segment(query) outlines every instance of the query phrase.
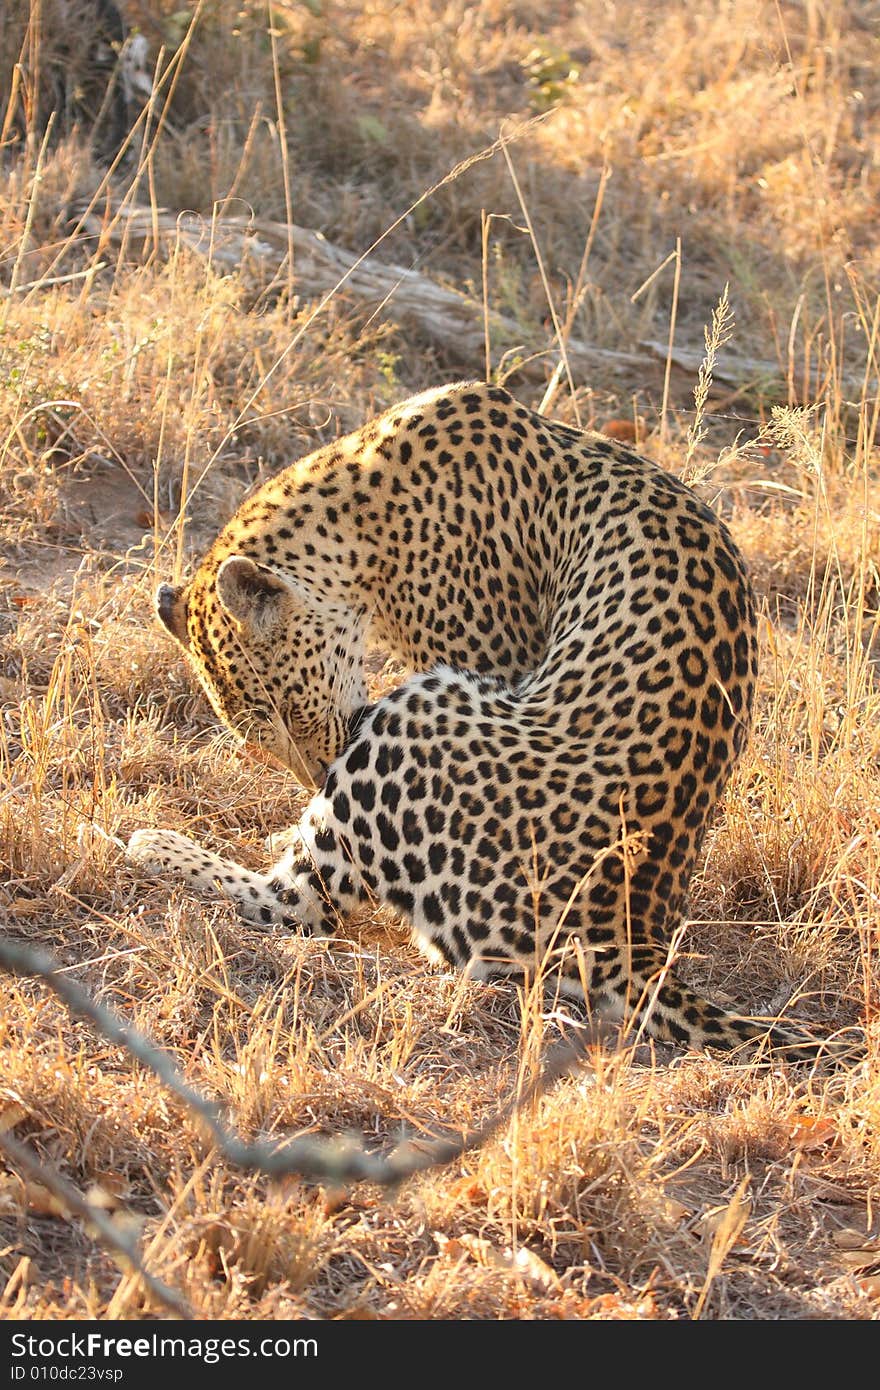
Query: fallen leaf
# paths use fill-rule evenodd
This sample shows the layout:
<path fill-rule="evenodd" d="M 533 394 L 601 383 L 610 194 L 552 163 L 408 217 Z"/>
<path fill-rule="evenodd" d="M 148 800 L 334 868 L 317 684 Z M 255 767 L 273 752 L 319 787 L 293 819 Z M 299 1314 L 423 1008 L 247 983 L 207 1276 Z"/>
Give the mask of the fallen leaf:
<path fill-rule="evenodd" d="M 34 1215 L 58 1218 L 63 1218 L 68 1215 L 67 1208 L 50 1190 L 39 1183 L 28 1181 L 25 1185 L 25 1198 L 28 1210 Z"/>
<path fill-rule="evenodd" d="M 160 510 L 155 517 L 153 512 L 147 509 L 143 509 L 135 515 L 135 521 L 137 525 L 151 529 L 157 524 L 161 527 L 167 528 L 176 518 L 176 514 Z"/>
<path fill-rule="evenodd" d="M 840 1251 L 838 1257 L 839 1261 L 847 1269 L 861 1269 L 877 1264 L 880 1259 L 880 1245 L 873 1243 L 861 1249 L 849 1249 Z"/>
<path fill-rule="evenodd" d="M 447 1260 L 457 1260 L 465 1257 L 466 1253 L 465 1247 L 455 1238 L 451 1238 L 438 1230 L 432 1233 L 441 1257 Z"/>
<path fill-rule="evenodd" d="M 483 1185 L 477 1180 L 471 1177 L 462 1177 L 450 1185 L 448 1195 L 452 1201 L 461 1201 L 470 1205 L 481 1205 L 485 1202 L 487 1194 Z"/>
<path fill-rule="evenodd" d="M 522 1273 L 541 1288 L 547 1291 L 561 1289 L 561 1281 L 555 1270 L 545 1261 L 528 1248 L 520 1246 L 513 1258 L 513 1263 L 517 1270 Z"/>
<path fill-rule="evenodd" d="M 638 438 L 636 426 L 632 420 L 620 418 L 607 421 L 601 428 L 601 432 L 609 437 L 629 443 L 636 443 Z"/>
<path fill-rule="evenodd" d="M 869 1296 L 876 1299 L 880 1299 L 880 1274 L 873 1274 L 857 1281 L 859 1289 Z"/>
<path fill-rule="evenodd" d="M 676 1228 L 684 1221 L 690 1218 L 693 1214 L 691 1208 L 673 1198 L 666 1198 L 663 1202 L 662 1210 L 658 1214 L 658 1221 L 662 1228 L 670 1231 Z"/>
<path fill-rule="evenodd" d="M 19 898 L 12 899 L 8 906 L 9 911 L 19 917 L 35 916 L 46 910 L 46 903 L 35 898 Z"/>
<path fill-rule="evenodd" d="M 656 1306 L 650 1291 L 635 1301 L 627 1300 L 617 1293 L 607 1293 L 581 1300 L 581 1306 L 574 1315 L 579 1318 L 586 1318 L 606 1320 L 648 1320 L 656 1317 Z"/>
<path fill-rule="evenodd" d="M 349 1189 L 343 1186 L 331 1186 L 323 1190 L 323 1210 L 325 1215 L 329 1217 L 344 1209 L 354 1205 L 351 1200 Z M 285 1194 L 289 1200 L 294 1200 L 292 1195 Z M 299 1200 L 305 1200 L 304 1196 Z"/>
<path fill-rule="evenodd" d="M 853 1228 L 845 1227 L 834 1232 L 832 1238 L 835 1245 L 844 1250 L 880 1248 L 880 1240 L 870 1237 L 867 1233 Z"/>
<path fill-rule="evenodd" d="M 28 1111 L 22 1104 L 16 1101 L 6 1101 L 0 1109 L 0 1134 L 9 1132 L 28 1116 Z"/>
<path fill-rule="evenodd" d="M 713 1239 L 720 1231 L 728 1241 L 727 1249 L 741 1241 L 744 1227 L 751 1211 L 751 1201 L 747 1198 L 745 1200 L 713 1208 L 704 1213 L 695 1224 L 695 1229 L 703 1239 Z"/>
<path fill-rule="evenodd" d="M 482 1267 L 506 1273 L 515 1273 L 527 1279 L 546 1292 L 562 1288 L 559 1276 L 543 1259 L 525 1247 L 519 1247 L 515 1252 L 509 1247 L 501 1249 L 484 1238 L 466 1234 L 459 1237 L 456 1243 L 468 1253 Z"/>
<path fill-rule="evenodd" d="M 837 1129 L 833 1118 L 806 1114 L 794 1117 L 789 1130 L 789 1138 L 796 1147 L 802 1150 L 812 1150 L 834 1142 L 837 1138 Z"/>
<path fill-rule="evenodd" d="M 389 133 L 387 127 L 375 116 L 368 114 L 362 114 L 356 118 L 356 125 L 359 133 L 366 142 L 381 145 L 387 144 Z"/>
<path fill-rule="evenodd" d="M 125 1177 L 116 1172 L 98 1170 L 93 1175 L 93 1183 L 86 1195 L 90 1203 L 107 1210 L 112 1210 L 119 1206 L 130 1193 L 130 1185 Z"/>

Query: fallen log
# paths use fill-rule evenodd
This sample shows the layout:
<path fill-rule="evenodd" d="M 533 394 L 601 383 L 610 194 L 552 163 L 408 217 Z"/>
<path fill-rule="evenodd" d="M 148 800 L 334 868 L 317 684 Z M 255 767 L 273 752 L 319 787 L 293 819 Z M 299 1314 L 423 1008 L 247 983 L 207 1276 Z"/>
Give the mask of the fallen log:
<path fill-rule="evenodd" d="M 478 299 L 438 283 L 415 270 L 381 260 L 371 254 L 359 256 L 327 240 L 320 232 L 263 219 L 223 216 L 208 220 L 198 214 L 169 212 L 140 206 L 121 206 L 109 220 L 90 213 L 84 220 L 84 229 L 98 240 L 98 253 L 109 244 L 139 246 L 143 255 L 159 251 L 162 244 L 179 243 L 208 257 L 215 266 L 244 273 L 251 267 L 274 287 L 287 282 L 290 253 L 293 257 L 292 283 L 303 297 L 323 296 L 337 289 L 382 313 L 387 306 L 398 324 L 412 323 L 451 359 L 474 371 L 484 357 L 484 310 Z M 565 347 L 573 375 L 583 381 L 643 382 L 646 369 L 656 370 L 667 360 L 668 343 L 642 338 L 629 350 L 604 349 L 570 336 Z M 529 378 L 548 375 L 547 358 L 557 361 L 560 349 L 554 337 L 535 345 L 533 328 L 527 331 L 512 317 L 490 310 L 489 329 L 495 352 L 523 353 L 516 372 Z M 724 352 L 713 368 L 713 379 L 737 389 L 781 383 L 786 374 L 778 362 Z M 673 347 L 672 366 L 695 378 L 703 356 L 701 351 Z M 844 390 L 860 393 L 861 381 L 846 379 Z"/>

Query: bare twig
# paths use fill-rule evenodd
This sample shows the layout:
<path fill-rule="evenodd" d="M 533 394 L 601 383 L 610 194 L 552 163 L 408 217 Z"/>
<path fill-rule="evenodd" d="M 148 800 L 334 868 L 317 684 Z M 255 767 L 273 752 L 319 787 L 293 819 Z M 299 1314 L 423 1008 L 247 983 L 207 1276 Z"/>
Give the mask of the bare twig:
<path fill-rule="evenodd" d="M 481 1126 L 457 1138 L 406 1142 L 387 1157 L 370 1153 L 348 1135 L 322 1139 L 306 1135 L 280 1146 L 262 1142 L 246 1143 L 225 1123 L 220 1106 L 197 1092 L 187 1082 L 170 1056 L 111 1010 L 95 1001 L 79 984 L 62 973 L 46 955 L 7 939 L 0 940 L 0 966 L 16 974 L 41 978 L 74 1013 L 87 1017 L 108 1040 L 124 1048 L 147 1068 L 205 1124 L 223 1157 L 235 1167 L 276 1177 L 295 1175 L 334 1184 L 363 1179 L 382 1185 L 398 1184 L 416 1173 L 446 1164 L 467 1152 L 478 1149 L 516 1113 L 546 1092 L 559 1078 L 573 1070 L 582 1054 L 577 1047 L 562 1048 L 538 1077 Z"/>
<path fill-rule="evenodd" d="M 676 237 L 675 265 L 666 362 L 661 410 L 660 431 L 661 444 L 665 443 L 667 431 L 668 407 L 675 332 L 677 316 L 682 259 L 681 250 L 681 237 Z"/>
<path fill-rule="evenodd" d="M 13 296 L 17 291 L 22 264 L 27 250 L 40 190 L 44 160 L 51 136 L 56 112 L 52 112 L 48 120 L 37 158 L 33 176 L 31 192 L 28 201 L 24 227 L 19 243 L 16 258 L 13 265 L 9 288 L 9 297 Z M 5 330 L 10 307 L 10 300 L 5 304 L 1 327 Z"/>
<path fill-rule="evenodd" d="M 577 425 L 581 423 L 575 387 L 567 347 L 567 341 L 558 317 L 540 247 L 526 200 L 523 193 L 506 143 L 502 151 L 520 206 L 529 234 L 552 321 L 561 361 L 568 381 L 570 395 Z"/>
<path fill-rule="evenodd" d="M 9 1133 L 0 1133 L 0 1148 L 15 1166 L 44 1187 L 70 1212 L 81 1217 L 97 1231 L 103 1243 L 119 1256 L 157 1301 L 182 1318 L 193 1319 L 193 1311 L 185 1297 L 152 1274 L 144 1267 L 134 1240 L 122 1232 L 111 1218 L 97 1206 L 91 1203 L 51 1165 L 38 1157 Z"/>

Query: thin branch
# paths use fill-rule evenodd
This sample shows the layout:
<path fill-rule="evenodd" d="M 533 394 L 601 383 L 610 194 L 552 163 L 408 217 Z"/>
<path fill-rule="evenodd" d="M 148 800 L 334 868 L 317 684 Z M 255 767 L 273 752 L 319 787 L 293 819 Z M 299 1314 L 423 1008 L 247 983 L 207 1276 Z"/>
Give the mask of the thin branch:
<path fill-rule="evenodd" d="M 48 1190 L 69 1212 L 81 1217 L 95 1228 L 105 1245 L 119 1255 L 154 1298 L 180 1317 L 186 1319 L 194 1318 L 193 1310 L 184 1296 L 150 1273 L 143 1265 L 134 1240 L 126 1237 L 107 1214 L 89 1201 L 51 1165 L 38 1159 L 32 1151 L 7 1132 L 0 1134 L 0 1148 L 17 1167 Z"/>
<path fill-rule="evenodd" d="M 273 1177 L 295 1175 L 336 1185 L 359 1179 L 382 1185 L 394 1185 L 419 1172 L 445 1165 L 466 1153 L 479 1148 L 513 1116 L 543 1094 L 559 1079 L 575 1069 L 583 1053 L 576 1047 L 561 1048 L 539 1076 L 480 1127 L 454 1139 L 408 1141 L 387 1157 L 371 1154 L 350 1137 L 342 1135 L 329 1138 L 303 1136 L 283 1145 L 244 1141 L 225 1122 L 220 1106 L 191 1088 L 170 1056 L 111 1010 L 95 1001 L 76 981 L 61 973 L 47 956 L 7 939 L 0 941 L 0 966 L 18 975 L 35 976 L 45 981 L 73 1013 L 88 1018 L 108 1040 L 126 1049 L 197 1116 L 208 1129 L 223 1157 L 235 1167 Z"/>
<path fill-rule="evenodd" d="M 667 431 L 669 393 L 678 305 L 682 260 L 681 237 L 676 237 L 675 265 L 669 327 L 668 346 L 666 361 L 661 412 L 660 433 L 661 445 L 665 443 Z"/>

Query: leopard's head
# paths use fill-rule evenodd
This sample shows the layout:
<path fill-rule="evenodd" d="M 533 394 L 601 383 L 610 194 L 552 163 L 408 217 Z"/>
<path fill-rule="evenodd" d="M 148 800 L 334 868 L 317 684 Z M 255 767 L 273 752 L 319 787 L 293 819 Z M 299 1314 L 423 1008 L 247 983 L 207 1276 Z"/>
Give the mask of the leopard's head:
<path fill-rule="evenodd" d="M 155 599 L 159 619 L 184 650 L 216 713 L 252 751 L 275 758 L 289 768 L 303 785 L 312 788 L 322 785 L 327 768 L 345 746 L 355 714 L 364 707 L 363 654 L 364 615 L 344 605 L 325 602 L 288 575 L 243 555 L 230 555 L 217 565 L 203 565 L 189 586 L 160 585 Z"/>

